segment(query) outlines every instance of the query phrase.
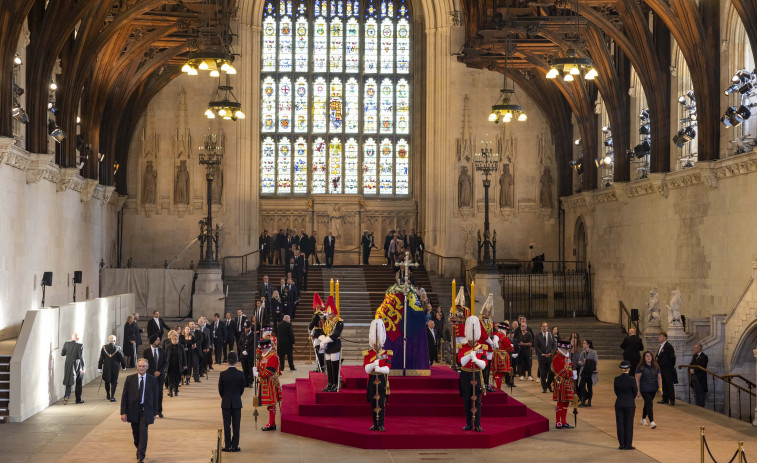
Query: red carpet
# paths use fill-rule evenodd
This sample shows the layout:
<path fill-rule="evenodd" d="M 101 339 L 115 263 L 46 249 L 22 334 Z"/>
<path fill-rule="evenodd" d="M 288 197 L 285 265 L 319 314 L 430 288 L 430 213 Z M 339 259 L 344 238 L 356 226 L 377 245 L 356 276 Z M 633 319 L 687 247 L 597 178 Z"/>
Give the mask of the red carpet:
<path fill-rule="evenodd" d="M 338 393 L 325 393 L 320 391 L 325 385 L 325 375 L 311 372 L 308 379 L 297 379 L 296 383 L 283 386 L 281 425 L 282 432 L 349 446 L 368 449 L 439 449 L 440 438 L 445 444 L 445 448 L 490 448 L 548 431 L 549 427 L 548 419 L 534 412 L 504 392 L 489 393 L 483 398 L 482 433 L 461 431 L 465 421 L 462 399 L 458 389 L 458 374 L 448 367 L 432 367 L 430 377 L 389 377 L 391 393 L 388 399 L 385 422 L 386 432 L 369 431 L 372 421 L 366 395 L 367 376 L 361 366 L 344 366 L 341 371 L 347 386 Z"/>

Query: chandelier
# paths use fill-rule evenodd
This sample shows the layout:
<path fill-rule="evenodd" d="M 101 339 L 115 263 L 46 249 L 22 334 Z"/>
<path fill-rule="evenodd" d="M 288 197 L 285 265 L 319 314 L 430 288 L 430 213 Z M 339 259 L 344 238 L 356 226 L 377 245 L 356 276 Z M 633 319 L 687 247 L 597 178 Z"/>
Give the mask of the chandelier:
<path fill-rule="evenodd" d="M 591 58 L 587 58 L 579 57 L 577 52 L 573 47 L 569 47 L 566 51 L 564 57 L 558 57 L 550 60 L 550 69 L 545 76 L 549 79 L 554 79 L 561 75 L 565 82 L 572 82 L 576 76 L 581 76 L 587 80 L 594 80 L 598 74 L 593 66 L 593 62 Z M 576 18 L 576 37 L 581 37 L 578 0 L 576 0 L 576 9 L 575 14 Z"/>
<path fill-rule="evenodd" d="M 561 58 L 553 58 L 550 62 L 550 69 L 545 76 L 549 79 L 554 79 L 561 75 L 563 80 L 568 82 L 573 81 L 575 77 L 580 76 L 587 80 L 594 80 L 598 74 L 593 65 L 593 61 L 589 58 L 585 58 L 579 57 L 574 48 L 569 48 L 566 52 L 565 56 Z"/>
<path fill-rule="evenodd" d="M 236 74 L 236 70 L 233 66 L 234 56 L 231 49 L 231 44 L 233 37 L 230 26 L 233 12 L 229 5 L 229 0 L 203 0 L 200 12 L 200 24 L 196 49 L 188 55 L 187 62 L 183 65 L 181 71 L 189 75 L 198 75 L 199 71 L 209 71 L 211 77 L 219 77 L 221 72 L 231 75 Z"/>
<path fill-rule="evenodd" d="M 213 119 L 217 116 L 225 120 L 231 120 L 244 119 L 245 115 L 242 110 L 242 106 L 233 94 L 233 88 L 229 83 L 229 78 L 227 73 L 226 85 L 219 85 L 214 96 L 205 112 L 206 118 Z"/>
<path fill-rule="evenodd" d="M 503 88 L 500 92 L 500 96 L 491 108 L 491 112 L 489 116 L 489 121 L 497 124 L 500 122 L 510 123 L 514 118 L 518 121 L 523 122 L 527 120 L 527 116 L 522 106 L 511 102 L 511 100 L 515 95 L 514 82 L 511 87 L 508 84 L 508 67 L 509 59 L 512 55 L 512 51 L 509 32 L 506 36 L 504 64 L 503 74 L 504 78 Z M 509 18 L 509 10 L 508 12 L 508 20 Z"/>

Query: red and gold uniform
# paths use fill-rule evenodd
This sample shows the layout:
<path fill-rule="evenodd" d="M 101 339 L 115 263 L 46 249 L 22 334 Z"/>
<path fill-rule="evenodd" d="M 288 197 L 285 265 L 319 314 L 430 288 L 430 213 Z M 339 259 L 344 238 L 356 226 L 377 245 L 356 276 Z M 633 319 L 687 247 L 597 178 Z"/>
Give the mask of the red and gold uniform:
<path fill-rule="evenodd" d="M 363 366 L 367 374 L 369 375 L 367 383 L 367 400 L 371 405 L 371 409 L 373 420 L 373 425 L 370 430 L 375 430 L 384 431 L 384 426 L 385 410 L 387 397 L 390 393 L 388 378 L 388 374 L 391 368 L 391 358 L 394 352 L 382 349 L 378 350 L 374 349 L 363 351 Z"/>
<path fill-rule="evenodd" d="M 493 354 L 493 358 L 491 368 L 495 381 L 497 389 L 501 390 L 502 382 L 503 378 L 512 374 L 510 354 L 514 349 L 511 342 L 506 334 L 502 331 L 498 331 L 493 335 L 495 348 Z"/>
<path fill-rule="evenodd" d="M 272 345 L 271 339 L 263 339 L 259 344 L 263 352 L 257 363 L 257 373 L 259 380 L 257 391 L 256 391 L 260 405 L 267 406 L 269 413 L 269 423 L 262 430 L 276 430 L 275 424 L 276 404 L 281 401 L 282 392 L 279 380 L 280 370 L 278 357 L 273 349 L 267 347 Z"/>
<path fill-rule="evenodd" d="M 482 345 L 485 344 L 489 346 L 489 348 L 486 353 L 487 363 L 487 367 L 483 370 L 484 383 L 487 390 L 492 392 L 495 390 L 490 385 L 490 376 L 491 372 L 494 348 L 494 343 L 491 336 L 495 333 L 495 326 L 493 321 L 489 315 L 490 310 L 486 311 L 487 315 L 483 315 L 486 308 L 486 304 L 482 309 L 482 314 L 478 316 L 481 330 L 481 336 L 477 342 Z"/>
<path fill-rule="evenodd" d="M 553 400 L 556 401 L 556 426 L 558 429 L 563 428 L 573 428 L 566 421 L 569 402 L 573 400 L 574 393 L 572 376 L 573 374 L 573 366 L 570 359 L 563 349 L 569 349 L 569 342 L 566 347 L 561 347 L 562 342 L 558 342 L 559 348 L 553 357 L 551 369 L 554 373 L 553 392 Z"/>
<path fill-rule="evenodd" d="M 470 315 L 470 308 L 458 305 L 456 308 L 455 315 L 451 319 L 454 329 L 455 337 L 461 339 L 458 339 L 458 344 L 465 344 L 465 321 Z"/>
<path fill-rule="evenodd" d="M 486 354 L 489 349 L 489 345 L 476 342 L 472 345 L 469 343 L 464 344 L 458 352 L 458 361 L 461 365 L 460 382 L 459 387 L 462 398 L 463 397 L 466 416 L 466 425 L 465 430 L 475 429 L 480 430 L 481 403 L 481 399 L 483 392 L 483 371 L 488 363 L 487 361 Z"/>

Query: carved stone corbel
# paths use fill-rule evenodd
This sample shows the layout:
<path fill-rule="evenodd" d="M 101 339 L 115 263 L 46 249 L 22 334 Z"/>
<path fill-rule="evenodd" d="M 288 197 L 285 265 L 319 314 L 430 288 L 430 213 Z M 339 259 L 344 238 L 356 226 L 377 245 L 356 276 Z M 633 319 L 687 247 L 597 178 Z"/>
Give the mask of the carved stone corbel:
<path fill-rule="evenodd" d="M 665 180 L 665 174 L 659 173 L 651 173 L 648 177 L 651 184 L 654 189 L 654 191 L 658 193 L 662 196 L 666 198 L 668 197 L 669 189 L 667 184 Z"/>
<path fill-rule="evenodd" d="M 50 154 L 30 154 L 30 162 L 26 172 L 26 183 L 38 183 L 40 180 L 45 179 L 55 183 L 58 181 L 60 173 L 60 169 L 54 162 L 54 156 Z"/>
<path fill-rule="evenodd" d="M 0 137 L 0 167 L 4 161 L 7 157 L 11 147 L 15 141 L 13 138 L 5 137 Z"/>
<path fill-rule="evenodd" d="M 79 170 L 76 168 L 61 168 L 59 181 L 57 183 L 57 192 L 63 192 L 70 189 L 80 193 L 82 192 L 84 185 L 84 179 L 79 174 Z"/>
<path fill-rule="evenodd" d="M 82 184 L 81 195 L 81 202 L 87 202 L 91 199 L 98 184 L 97 180 L 91 179 L 84 179 Z"/>
<path fill-rule="evenodd" d="M 105 204 L 109 204 L 112 197 L 115 192 L 115 187 L 113 186 L 103 186 L 102 202 Z"/>

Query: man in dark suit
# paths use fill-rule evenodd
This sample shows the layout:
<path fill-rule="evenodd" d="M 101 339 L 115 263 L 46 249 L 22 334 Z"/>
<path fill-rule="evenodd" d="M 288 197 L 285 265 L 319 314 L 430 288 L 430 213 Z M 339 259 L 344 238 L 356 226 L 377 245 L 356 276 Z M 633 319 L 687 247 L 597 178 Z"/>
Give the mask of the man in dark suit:
<path fill-rule="evenodd" d="M 333 235 L 331 230 L 329 230 L 327 235 L 324 239 L 323 244 L 324 248 L 325 260 L 327 268 L 332 268 L 333 264 L 335 249 L 335 238 Z"/>
<path fill-rule="evenodd" d="M 392 258 L 389 254 L 389 251 L 390 245 L 393 239 L 395 231 L 391 229 L 385 237 L 385 240 L 383 248 L 384 252 L 384 255 L 387 260 L 387 265 L 392 266 Z"/>
<path fill-rule="evenodd" d="M 629 374 L 631 363 L 625 359 L 620 365 L 622 373 L 614 379 L 614 391 L 616 395 L 615 409 L 617 436 L 620 450 L 635 450 L 632 444 L 633 438 L 633 423 L 635 411 L 635 398 L 638 394 L 638 390 L 636 380 Z"/>
<path fill-rule="evenodd" d="M 244 328 L 247 318 L 244 314 L 242 309 L 238 309 L 236 318 L 234 319 L 235 331 L 235 340 L 238 340 L 239 336 L 244 332 Z"/>
<path fill-rule="evenodd" d="M 306 261 L 309 257 L 310 237 L 305 233 L 305 229 L 301 229 L 299 237 L 299 247 Z"/>
<path fill-rule="evenodd" d="M 310 237 L 309 251 L 314 257 L 314 263 L 318 265 L 320 265 L 320 261 L 317 252 L 317 242 L 316 231 L 312 231 Z"/>
<path fill-rule="evenodd" d="M 123 352 L 120 347 L 116 343 L 116 336 L 112 335 L 109 338 L 109 343 L 104 345 L 101 349 L 98 364 L 98 370 L 102 375 L 102 379 L 105 385 L 106 399 L 112 402 L 116 402 L 115 396 L 120 370 L 125 370 L 126 366 Z"/>
<path fill-rule="evenodd" d="M 215 364 L 221 364 L 224 347 L 226 340 L 226 328 L 224 324 L 220 319 L 220 313 L 214 313 L 213 321 L 210 325 L 210 334 L 214 350 Z"/>
<path fill-rule="evenodd" d="M 157 380 L 159 389 L 158 396 L 157 406 L 155 410 L 160 418 L 163 418 L 162 408 L 163 396 L 163 390 L 165 385 L 166 377 L 167 359 L 164 350 L 159 346 L 161 339 L 155 333 L 149 338 L 150 346 L 143 351 L 143 356 L 148 362 L 148 368 L 147 373 L 153 376 Z"/>
<path fill-rule="evenodd" d="M 695 402 L 697 406 L 704 407 L 705 405 L 705 396 L 708 391 L 707 382 L 707 374 L 704 370 L 697 368 L 691 368 L 689 371 L 691 380 L 690 381 L 690 386 L 695 390 Z M 701 344 L 697 343 L 694 347 L 694 353 L 690 364 L 699 366 L 706 369 L 708 365 L 708 358 L 706 354 L 704 354 Z"/>
<path fill-rule="evenodd" d="M 674 385 L 677 381 L 677 374 L 675 370 L 676 359 L 674 347 L 667 341 L 667 332 L 660 332 L 658 337 L 660 344 L 656 357 L 657 362 L 660 369 L 662 380 L 662 400 L 657 403 L 662 404 L 668 404 L 672 406 L 675 404 L 675 394 Z"/>
<path fill-rule="evenodd" d="M 541 382 L 543 393 L 546 393 L 548 388 L 552 392 L 552 387 L 548 380 L 550 369 L 552 362 L 552 357 L 556 349 L 556 341 L 553 336 L 549 331 L 547 322 L 541 323 L 541 332 L 534 336 L 534 347 L 538 361 L 538 370 Z"/>
<path fill-rule="evenodd" d="M 288 357 L 288 362 L 290 371 L 294 371 L 296 370 L 293 359 L 293 348 L 295 341 L 293 327 L 291 323 L 291 319 L 289 315 L 284 315 L 282 322 L 278 323 L 275 330 L 277 341 L 277 352 L 279 356 L 280 364 L 283 364 L 285 357 Z"/>
<path fill-rule="evenodd" d="M 266 304 L 268 306 L 272 296 L 274 290 L 273 286 L 269 281 L 268 275 L 264 275 L 263 282 L 259 285 L 258 290 L 258 299 L 265 298 Z"/>
<path fill-rule="evenodd" d="M 620 346 L 623 351 L 623 359 L 629 361 L 631 365 L 630 374 L 634 378 L 636 366 L 640 363 L 641 357 L 640 352 L 644 350 L 643 342 L 640 337 L 636 334 L 636 330 L 634 328 L 630 328 L 628 332 L 628 336 L 624 339 Z"/>
<path fill-rule="evenodd" d="M 433 320 L 429 320 L 427 323 L 426 332 L 428 345 L 430 365 L 433 365 L 434 361 L 437 357 L 436 347 L 437 343 L 435 329 L 435 324 Z"/>
<path fill-rule="evenodd" d="M 287 289 L 288 313 L 293 321 L 296 317 L 296 312 L 297 306 L 299 302 L 299 297 L 300 293 L 299 289 L 292 279 L 290 278 L 287 283 Z"/>
<path fill-rule="evenodd" d="M 231 317 L 231 312 L 226 312 L 225 318 L 222 322 L 223 328 L 225 332 L 225 342 L 223 348 L 223 362 L 227 362 L 227 352 L 232 352 L 234 348 L 236 337 L 236 325 Z"/>
<path fill-rule="evenodd" d="M 61 351 L 61 355 L 66 357 L 63 383 L 66 387 L 64 395 L 64 405 L 68 404 L 70 398 L 72 386 L 75 386 L 75 395 L 77 404 L 85 402 L 81 399 L 82 391 L 82 377 L 85 372 L 85 365 L 83 351 L 83 346 L 79 341 L 78 333 L 74 332 L 70 341 L 65 342 Z"/>
<path fill-rule="evenodd" d="M 155 411 L 159 403 L 159 396 L 161 389 L 156 378 L 148 374 L 148 360 L 140 358 L 137 365 L 137 373 L 128 376 L 124 384 L 121 403 L 121 420 L 131 424 L 138 463 L 144 462 L 148 438 L 148 426 L 154 423 Z"/>
<path fill-rule="evenodd" d="M 361 240 L 363 260 L 363 265 L 369 265 L 369 261 L 371 249 L 376 247 L 373 239 L 373 235 L 367 231 L 365 231 Z"/>
<path fill-rule="evenodd" d="M 153 311 L 153 319 L 149 320 L 147 325 L 148 335 L 148 340 L 154 334 L 156 334 L 162 339 L 168 331 L 168 327 L 159 315 L 159 311 Z"/>
<path fill-rule="evenodd" d="M 252 369 L 255 362 L 255 335 L 252 329 L 252 322 L 246 319 L 243 331 L 238 338 L 237 347 L 238 354 L 241 359 L 242 367 L 246 382 L 247 387 L 251 387 L 253 382 L 253 374 Z"/>
<path fill-rule="evenodd" d="M 246 386 L 245 376 L 243 372 L 236 369 L 237 355 L 235 352 L 230 352 L 228 358 L 229 368 L 219 374 L 218 390 L 222 400 L 221 404 L 224 428 L 224 440 L 225 444 L 222 451 L 227 452 L 236 452 L 240 451 L 239 445 L 242 402 L 241 397 Z"/>
<path fill-rule="evenodd" d="M 306 291 L 308 265 L 304 255 L 303 255 L 298 248 L 295 252 L 294 256 L 295 270 L 293 274 L 294 279 L 296 286 L 304 291 Z"/>

